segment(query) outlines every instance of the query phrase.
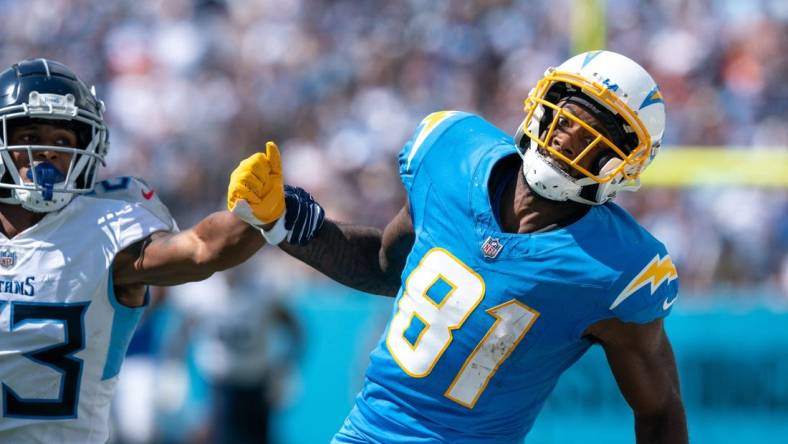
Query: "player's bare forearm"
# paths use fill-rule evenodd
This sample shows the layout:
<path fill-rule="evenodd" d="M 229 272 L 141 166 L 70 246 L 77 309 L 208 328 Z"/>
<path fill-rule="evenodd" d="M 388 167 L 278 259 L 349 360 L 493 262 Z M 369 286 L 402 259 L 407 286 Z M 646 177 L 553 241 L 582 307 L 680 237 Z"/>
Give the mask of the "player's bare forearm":
<path fill-rule="evenodd" d="M 387 267 L 388 261 L 381 261 L 382 231 L 377 228 L 337 223 L 327 219 L 318 234 L 307 246 L 296 246 L 283 242 L 280 246 L 284 251 L 338 282 L 355 289 L 370 293 L 391 296 L 395 295 L 399 289 L 401 268 Z"/>
<path fill-rule="evenodd" d="M 608 319 L 596 323 L 587 330 L 588 334 L 600 341 L 622 394 L 634 412 L 637 444 L 665 443 L 688 443 L 687 423 L 681 399 L 678 373 L 671 345 L 663 328 L 663 320 L 659 319 L 646 324 L 626 323 L 616 319 Z"/>
<path fill-rule="evenodd" d="M 635 431 L 638 444 L 655 444 L 670 443 L 683 444 L 688 442 L 688 432 L 685 412 L 680 393 L 680 384 L 672 348 L 663 330 L 661 339 L 656 354 L 658 360 L 651 365 L 658 372 L 650 377 L 652 382 L 664 396 L 660 397 L 655 394 L 640 397 L 640 401 L 633 400 L 633 406 L 635 410 Z M 645 399 L 661 399 L 661 401 L 653 401 L 641 402 Z"/>
<path fill-rule="evenodd" d="M 193 227 L 180 233 L 155 233 L 147 239 L 128 248 L 115 258 L 115 285 L 145 284 L 154 285 L 175 285 L 205 279 L 215 272 L 230 268 L 243 262 L 265 244 L 259 231 L 228 212 L 224 211 L 211 214 Z"/>
<path fill-rule="evenodd" d="M 636 415 L 635 422 L 636 439 L 638 444 L 681 444 L 688 443 L 688 433 L 685 413 L 683 405 L 680 398 L 677 393 L 663 411 L 657 414 L 640 416 Z"/>
<path fill-rule="evenodd" d="M 207 272 L 214 272 L 228 269 L 245 261 L 261 248 L 266 243 L 258 229 L 250 226 L 234 215 L 226 211 L 211 214 L 193 228 L 196 237 L 200 239 L 201 249 L 195 259 L 195 265 Z"/>

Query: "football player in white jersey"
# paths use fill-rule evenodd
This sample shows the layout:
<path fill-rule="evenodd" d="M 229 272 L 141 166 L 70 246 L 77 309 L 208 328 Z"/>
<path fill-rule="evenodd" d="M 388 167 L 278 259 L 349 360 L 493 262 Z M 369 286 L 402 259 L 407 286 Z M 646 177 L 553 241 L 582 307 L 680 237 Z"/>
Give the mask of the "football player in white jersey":
<path fill-rule="evenodd" d="M 96 183 L 96 172 L 108 150 L 108 132 L 102 117 L 104 105 L 67 66 L 40 58 L 19 62 L 0 74 L 0 270 L 0 442 L 103 443 L 109 439 L 108 420 L 110 402 L 126 348 L 148 298 L 147 285 L 172 285 L 199 280 L 244 261 L 265 243 L 258 231 L 228 212 L 213 213 L 192 228 L 179 232 L 167 209 L 144 182 L 127 176 Z M 271 211 L 272 222 L 284 212 L 284 204 Z M 277 189 L 284 190 L 280 179 L 267 184 Z"/>

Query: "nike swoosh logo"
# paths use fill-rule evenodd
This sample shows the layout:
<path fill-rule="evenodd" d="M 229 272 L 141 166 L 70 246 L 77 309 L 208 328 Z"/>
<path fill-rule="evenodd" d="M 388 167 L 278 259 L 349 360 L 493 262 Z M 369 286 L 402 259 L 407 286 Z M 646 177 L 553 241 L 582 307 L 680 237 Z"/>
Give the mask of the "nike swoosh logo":
<path fill-rule="evenodd" d="M 154 194 L 154 190 L 147 191 L 147 192 L 144 190 L 142 190 L 142 195 L 144 199 L 149 200 L 153 197 Z"/>
<path fill-rule="evenodd" d="M 667 310 L 677 301 L 678 297 L 679 296 L 675 296 L 669 303 L 667 297 L 663 303 L 663 310 Z"/>

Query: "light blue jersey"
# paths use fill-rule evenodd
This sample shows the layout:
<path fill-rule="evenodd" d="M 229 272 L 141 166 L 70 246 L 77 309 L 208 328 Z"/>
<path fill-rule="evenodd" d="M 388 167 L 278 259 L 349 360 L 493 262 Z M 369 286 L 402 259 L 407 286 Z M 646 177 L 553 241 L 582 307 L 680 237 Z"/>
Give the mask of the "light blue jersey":
<path fill-rule="evenodd" d="M 593 343 L 582 336 L 588 327 L 601 319 L 618 318 L 627 322 L 645 323 L 667 315 L 678 294 L 677 273 L 665 248 L 620 207 L 611 203 L 592 208 L 582 219 L 564 228 L 537 234 L 502 233 L 493 211 L 488 187 L 493 166 L 502 159 L 517 153 L 510 137 L 476 115 L 457 112 L 441 112 L 427 116 L 400 154 L 400 175 L 408 193 L 416 238 L 402 275 L 402 287 L 394 305 L 393 316 L 371 358 L 363 389 L 335 442 L 410 443 L 521 443 L 561 374 L 584 354 Z"/>

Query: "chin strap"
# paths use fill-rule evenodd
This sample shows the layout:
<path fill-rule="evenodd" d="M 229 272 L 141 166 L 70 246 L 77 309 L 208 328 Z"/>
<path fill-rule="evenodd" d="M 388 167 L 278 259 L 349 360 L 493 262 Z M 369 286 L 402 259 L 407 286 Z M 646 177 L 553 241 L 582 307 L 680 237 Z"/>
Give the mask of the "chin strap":
<path fill-rule="evenodd" d="M 45 199 L 42 192 L 38 190 L 16 189 L 13 193 L 15 196 L 15 203 L 20 205 L 25 209 L 37 213 L 47 213 L 57 211 L 65 207 L 74 197 L 73 193 L 60 192 L 54 191 L 50 199 Z"/>
<path fill-rule="evenodd" d="M 556 167 L 533 147 L 520 154 L 523 160 L 523 172 L 527 183 L 532 190 L 542 197 L 554 201 L 572 201 L 589 205 L 599 205 L 604 203 L 610 198 L 600 195 L 607 190 L 600 187 L 596 194 L 596 200 L 592 200 L 582 197 L 583 187 L 597 184 L 590 178 L 575 179 L 561 169 Z"/>

